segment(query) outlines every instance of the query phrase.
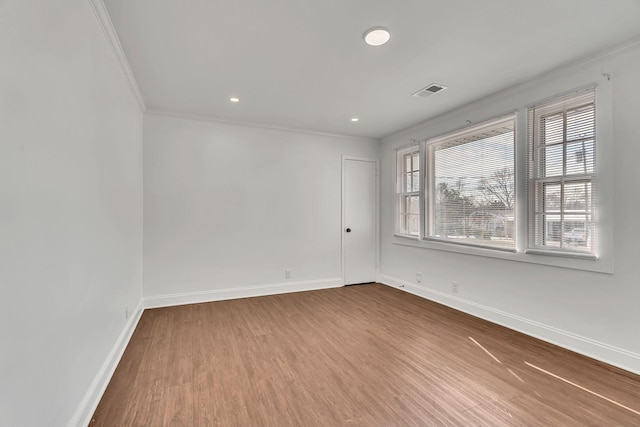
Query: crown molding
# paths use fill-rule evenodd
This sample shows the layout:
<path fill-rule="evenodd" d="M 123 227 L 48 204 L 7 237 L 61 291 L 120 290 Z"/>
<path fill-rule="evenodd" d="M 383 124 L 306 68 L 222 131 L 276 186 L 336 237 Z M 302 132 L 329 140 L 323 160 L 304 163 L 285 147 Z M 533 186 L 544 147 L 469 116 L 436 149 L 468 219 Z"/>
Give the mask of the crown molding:
<path fill-rule="evenodd" d="M 142 93 L 138 85 L 136 80 L 118 37 L 103 0 L 88 0 L 91 6 L 95 16 L 99 23 L 104 35 L 108 42 L 111 50 L 115 57 L 122 71 L 130 89 L 137 101 L 140 109 L 143 113 L 147 110 Z"/>
<path fill-rule="evenodd" d="M 295 133 L 345 139 L 366 142 L 380 143 L 380 139 L 360 136 L 337 134 L 309 129 L 272 125 L 266 123 L 262 123 L 247 121 L 221 118 L 194 113 L 160 109 L 150 108 L 145 110 L 145 114 L 179 119 L 199 121 L 255 128 Z"/>

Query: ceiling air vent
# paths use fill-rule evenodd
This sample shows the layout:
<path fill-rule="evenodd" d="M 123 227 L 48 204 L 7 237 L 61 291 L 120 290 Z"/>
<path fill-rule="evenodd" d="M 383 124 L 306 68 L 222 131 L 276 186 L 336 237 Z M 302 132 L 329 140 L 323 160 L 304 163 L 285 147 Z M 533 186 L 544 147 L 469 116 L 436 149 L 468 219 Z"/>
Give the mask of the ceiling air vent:
<path fill-rule="evenodd" d="M 443 85 L 437 84 L 433 83 L 435 84 L 431 84 L 424 88 L 414 93 L 412 96 L 417 97 L 427 97 L 434 94 L 442 91 L 446 89 L 447 87 Z"/>

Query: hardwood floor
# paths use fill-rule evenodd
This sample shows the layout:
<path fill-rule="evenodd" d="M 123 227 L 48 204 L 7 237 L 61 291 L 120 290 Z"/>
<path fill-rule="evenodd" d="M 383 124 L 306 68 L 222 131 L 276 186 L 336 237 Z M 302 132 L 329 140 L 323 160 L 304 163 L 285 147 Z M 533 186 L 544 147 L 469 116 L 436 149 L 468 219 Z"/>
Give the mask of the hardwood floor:
<path fill-rule="evenodd" d="M 640 377 L 384 285 L 376 284 L 146 310 L 89 426 L 495 426 L 640 426 Z"/>

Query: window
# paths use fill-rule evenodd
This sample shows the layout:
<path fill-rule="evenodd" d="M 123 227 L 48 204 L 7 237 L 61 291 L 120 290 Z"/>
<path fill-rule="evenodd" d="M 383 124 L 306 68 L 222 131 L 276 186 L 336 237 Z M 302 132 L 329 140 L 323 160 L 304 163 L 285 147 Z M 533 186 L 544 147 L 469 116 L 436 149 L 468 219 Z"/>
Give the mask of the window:
<path fill-rule="evenodd" d="M 595 214 L 595 193 L 596 189 L 595 168 L 596 149 L 595 130 L 595 88 L 555 100 L 529 109 L 529 205 L 530 209 L 529 234 L 529 248 L 589 255 L 594 255 L 596 223 Z"/>
<path fill-rule="evenodd" d="M 411 147 L 397 152 L 397 199 L 398 206 L 397 210 L 398 214 L 397 231 L 400 234 L 419 237 L 420 231 L 419 227 L 420 221 L 420 157 L 418 147 Z"/>
<path fill-rule="evenodd" d="M 473 126 L 452 134 L 426 141 L 425 146 L 426 163 L 425 170 L 425 238 L 461 244 L 508 250 L 515 250 L 515 150 L 515 114 Z"/>
<path fill-rule="evenodd" d="M 520 105 L 515 112 L 423 141 L 419 145 L 397 150 L 397 201 L 396 244 L 594 271 L 612 272 L 613 184 L 611 146 L 611 86 L 606 84 L 572 91 L 535 105 Z M 523 126 L 516 130 L 516 122 Z"/>

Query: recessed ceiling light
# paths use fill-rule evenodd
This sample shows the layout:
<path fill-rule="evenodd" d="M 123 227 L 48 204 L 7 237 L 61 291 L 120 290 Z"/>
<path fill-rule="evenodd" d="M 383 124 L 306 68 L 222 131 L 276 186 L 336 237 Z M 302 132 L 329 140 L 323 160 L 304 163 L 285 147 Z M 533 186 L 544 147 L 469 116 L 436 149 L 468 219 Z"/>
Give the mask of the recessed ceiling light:
<path fill-rule="evenodd" d="M 390 38 L 390 34 L 388 30 L 382 27 L 375 27 L 369 29 L 364 33 L 363 37 L 365 41 L 368 45 L 375 46 L 379 46 L 384 44 L 388 42 Z"/>
<path fill-rule="evenodd" d="M 236 97 L 232 97 L 228 100 L 231 100 L 229 101 L 233 103 L 237 103 L 241 100 L 240 99 Z"/>
<path fill-rule="evenodd" d="M 356 117 L 352 118 L 351 117 L 351 122 L 357 122 L 360 120 Z"/>

